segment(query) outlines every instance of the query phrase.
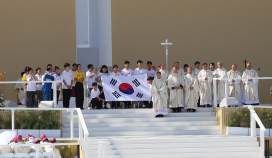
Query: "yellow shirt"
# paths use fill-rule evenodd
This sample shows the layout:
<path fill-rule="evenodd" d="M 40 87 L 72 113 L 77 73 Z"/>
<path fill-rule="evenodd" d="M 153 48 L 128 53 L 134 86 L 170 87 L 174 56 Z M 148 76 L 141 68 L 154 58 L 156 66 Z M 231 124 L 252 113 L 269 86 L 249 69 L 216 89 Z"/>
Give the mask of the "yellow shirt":
<path fill-rule="evenodd" d="M 79 72 L 77 71 L 74 76 L 74 78 L 80 80 L 78 79 L 82 79 L 85 78 L 85 74 L 83 72 Z M 81 82 L 82 83 L 84 81 L 78 81 L 76 82 Z"/>
<path fill-rule="evenodd" d="M 25 73 L 22 78 L 22 81 L 27 81 L 26 76 L 28 75 Z M 24 83 L 24 85 L 27 85 L 27 83 Z"/>

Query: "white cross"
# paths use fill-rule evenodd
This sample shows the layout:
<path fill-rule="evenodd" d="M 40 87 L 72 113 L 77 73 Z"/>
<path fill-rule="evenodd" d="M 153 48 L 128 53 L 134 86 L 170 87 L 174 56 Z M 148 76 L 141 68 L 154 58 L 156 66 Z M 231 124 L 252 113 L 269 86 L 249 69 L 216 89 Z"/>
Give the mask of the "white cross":
<path fill-rule="evenodd" d="M 167 38 L 165 41 L 165 43 L 161 43 L 161 45 L 165 46 L 166 52 L 166 68 L 168 71 L 168 46 L 172 45 L 172 43 L 169 43 Z"/>

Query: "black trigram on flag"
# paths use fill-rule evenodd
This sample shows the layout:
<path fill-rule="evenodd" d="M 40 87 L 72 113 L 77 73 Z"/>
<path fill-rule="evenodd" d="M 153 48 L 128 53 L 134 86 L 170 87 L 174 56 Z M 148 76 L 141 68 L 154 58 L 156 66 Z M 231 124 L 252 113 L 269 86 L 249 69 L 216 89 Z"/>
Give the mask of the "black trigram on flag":
<path fill-rule="evenodd" d="M 138 93 L 136 96 L 136 97 L 141 98 L 143 97 L 143 94 L 142 93 Z"/>
<path fill-rule="evenodd" d="M 139 81 L 136 79 L 132 81 L 133 85 L 134 83 L 136 87 L 137 87 L 141 85 Z"/>
<path fill-rule="evenodd" d="M 114 85 L 115 86 L 117 82 L 118 81 L 112 78 L 112 81 L 111 79 L 110 84 Z"/>
<path fill-rule="evenodd" d="M 116 92 L 111 93 L 117 98 L 121 97 L 121 96 L 118 92 L 114 91 Z"/>

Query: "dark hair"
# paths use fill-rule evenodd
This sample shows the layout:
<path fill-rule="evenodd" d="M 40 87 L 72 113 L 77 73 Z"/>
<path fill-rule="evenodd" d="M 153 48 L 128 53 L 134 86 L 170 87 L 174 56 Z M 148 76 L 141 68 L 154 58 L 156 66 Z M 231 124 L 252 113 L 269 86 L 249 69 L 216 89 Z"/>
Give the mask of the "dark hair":
<path fill-rule="evenodd" d="M 215 67 L 215 66 L 214 62 L 212 62 L 208 65 L 212 65 L 211 64 Z"/>
<path fill-rule="evenodd" d="M 77 64 L 78 67 L 79 65 L 82 66 L 81 64 Z"/>
<path fill-rule="evenodd" d="M 65 69 L 67 67 L 71 65 L 69 63 L 65 63 L 64 66 Z"/>
<path fill-rule="evenodd" d="M 98 83 L 94 82 L 93 81 L 92 86 L 97 86 L 97 84 Z"/>
<path fill-rule="evenodd" d="M 75 65 L 79 65 L 75 63 L 74 62 L 72 66 L 74 67 Z"/>
<path fill-rule="evenodd" d="M 154 77 L 149 77 L 148 76 L 147 81 L 152 80 L 154 80 Z"/>
<path fill-rule="evenodd" d="M 184 64 L 184 68 L 186 67 L 190 67 L 189 66 L 188 64 Z"/>
<path fill-rule="evenodd" d="M 21 72 L 21 76 L 23 76 L 25 73 L 26 72 Z"/>
<path fill-rule="evenodd" d="M 174 61 L 174 65 L 176 63 L 180 63 L 177 61 L 175 63 Z"/>
<path fill-rule="evenodd" d="M 102 74 L 103 72 L 103 68 L 106 68 L 107 69 L 106 73 L 108 73 L 108 69 L 106 65 L 102 65 L 100 71 Z"/>
<path fill-rule="evenodd" d="M 29 67 L 27 65 L 24 70 L 25 74 L 27 72 Z"/>
<path fill-rule="evenodd" d="M 34 70 L 30 67 L 29 66 L 27 71 L 29 71 Z"/>
<path fill-rule="evenodd" d="M 37 69 L 36 67 L 36 72 L 41 69 L 39 66 Z"/>
<path fill-rule="evenodd" d="M 92 64 L 88 64 L 87 67 L 88 69 L 94 66 Z"/>
<path fill-rule="evenodd" d="M 201 62 L 197 61 L 193 64 L 195 65 L 200 64 L 200 63 Z"/>
<path fill-rule="evenodd" d="M 50 141 L 54 143 L 57 141 Z"/>
<path fill-rule="evenodd" d="M 52 68 L 52 64 L 48 64 L 47 67 L 51 66 Z"/>
<path fill-rule="evenodd" d="M 55 70 L 60 69 L 58 66 L 55 66 Z"/>
<path fill-rule="evenodd" d="M 161 65 L 157 66 L 160 67 L 161 67 Z"/>
<path fill-rule="evenodd" d="M 47 137 L 44 141 L 43 139 L 43 142 L 48 141 Z"/>
<path fill-rule="evenodd" d="M 130 64 L 130 62 L 129 61 L 125 61 L 124 64 Z"/>
<path fill-rule="evenodd" d="M 147 65 L 150 64 L 152 65 L 152 63 L 153 62 L 149 61 L 148 60 Z"/>
<path fill-rule="evenodd" d="M 51 69 L 52 68 L 47 68 L 46 71 L 50 71 Z"/>
<path fill-rule="evenodd" d="M 117 67 L 118 69 L 118 65 L 114 64 L 116 65 L 113 65 L 113 68 Z"/>
<path fill-rule="evenodd" d="M 139 63 L 143 63 L 142 60 L 138 60 L 137 63 L 138 64 Z"/>

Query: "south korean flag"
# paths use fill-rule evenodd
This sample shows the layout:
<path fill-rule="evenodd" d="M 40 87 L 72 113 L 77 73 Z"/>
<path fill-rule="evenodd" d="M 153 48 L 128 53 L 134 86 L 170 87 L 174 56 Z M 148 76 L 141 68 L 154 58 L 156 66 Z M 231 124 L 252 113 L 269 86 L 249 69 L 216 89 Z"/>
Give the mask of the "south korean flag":
<path fill-rule="evenodd" d="M 115 76 L 111 75 L 109 76 L 102 76 L 102 83 L 104 90 L 106 101 L 149 101 L 151 97 L 150 94 L 150 90 L 149 85 L 147 81 L 147 76 L 145 75 L 124 76 Z"/>

